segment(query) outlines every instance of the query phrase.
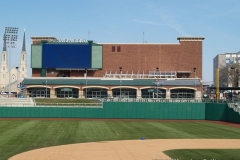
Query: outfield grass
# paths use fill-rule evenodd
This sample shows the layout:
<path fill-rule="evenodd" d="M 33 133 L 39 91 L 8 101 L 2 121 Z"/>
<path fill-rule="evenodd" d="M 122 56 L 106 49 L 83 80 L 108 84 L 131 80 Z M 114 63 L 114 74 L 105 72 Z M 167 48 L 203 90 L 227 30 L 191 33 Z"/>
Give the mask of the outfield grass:
<path fill-rule="evenodd" d="M 180 139 L 184 138 L 188 139 L 205 138 L 214 139 L 212 138 L 225 139 L 240 139 L 240 129 L 213 123 L 205 122 L 160 122 L 142 121 L 144 122 L 136 121 L 124 121 L 86 120 L 77 121 L 71 120 L 67 121 L 33 120 L 1 120 L 0 123 L 0 160 L 5 160 L 14 155 L 22 152 L 38 148 L 67 144 L 100 141 L 141 139 L 143 137 L 147 139 Z M 232 159 L 235 155 L 231 154 L 225 159 Z M 225 158 L 225 154 L 220 151 L 220 155 Z M 172 155 L 170 151 L 166 153 Z M 187 152 L 185 156 L 189 157 Z M 173 154 L 175 156 L 180 153 Z M 191 149 L 189 152 L 193 152 Z"/>

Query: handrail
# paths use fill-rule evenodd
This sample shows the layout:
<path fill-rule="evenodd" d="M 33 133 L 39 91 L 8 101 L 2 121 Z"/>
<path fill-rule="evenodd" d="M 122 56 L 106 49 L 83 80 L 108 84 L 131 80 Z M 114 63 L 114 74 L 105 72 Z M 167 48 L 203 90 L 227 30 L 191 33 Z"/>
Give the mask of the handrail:
<path fill-rule="evenodd" d="M 105 102 L 166 102 L 179 103 L 183 103 L 181 102 L 186 103 L 186 102 L 191 103 L 228 103 L 233 101 L 225 100 L 208 99 L 200 99 L 188 98 L 190 99 L 184 98 L 186 99 L 182 98 L 181 99 L 175 98 L 169 99 L 157 98 L 159 99 L 155 98 L 102 98 L 104 99 L 99 99 L 100 101 Z"/>

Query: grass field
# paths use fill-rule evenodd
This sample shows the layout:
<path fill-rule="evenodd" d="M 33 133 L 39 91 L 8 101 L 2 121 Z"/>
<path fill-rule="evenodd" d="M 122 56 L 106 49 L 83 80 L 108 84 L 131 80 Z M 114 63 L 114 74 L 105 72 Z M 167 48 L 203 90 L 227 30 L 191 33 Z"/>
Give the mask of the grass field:
<path fill-rule="evenodd" d="M 0 159 L 5 160 L 14 155 L 22 152 L 38 148 L 68 144 L 100 141 L 141 139 L 143 137 L 147 139 L 194 139 L 198 138 L 213 139 L 240 139 L 240 129 L 209 122 L 163 122 L 141 121 L 123 121 L 93 120 L 1 120 L 0 123 Z M 203 152 L 198 150 L 177 150 L 173 151 L 167 151 L 166 154 L 173 157 L 182 157 L 180 158 L 185 159 L 194 153 L 195 157 L 207 157 L 204 155 L 212 155 L 213 151 L 219 157 L 229 159 L 233 159 L 238 156 L 239 160 L 239 150 L 232 150 L 224 152 L 221 150 L 207 150 Z"/>
<path fill-rule="evenodd" d="M 68 98 L 70 99 L 62 98 L 63 99 L 55 98 L 35 98 L 36 105 L 37 104 L 46 103 L 50 103 L 48 104 L 52 103 L 56 104 L 57 103 L 94 103 L 96 102 L 92 99 L 80 99 Z"/>

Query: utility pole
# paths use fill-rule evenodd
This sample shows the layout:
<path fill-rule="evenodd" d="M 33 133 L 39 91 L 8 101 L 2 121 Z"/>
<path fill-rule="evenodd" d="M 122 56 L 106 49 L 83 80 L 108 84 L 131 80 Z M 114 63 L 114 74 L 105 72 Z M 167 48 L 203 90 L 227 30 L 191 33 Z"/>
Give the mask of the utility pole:
<path fill-rule="evenodd" d="M 87 71 L 88 71 L 87 67 L 85 68 L 86 74 L 86 89 L 85 98 L 87 98 Z"/>
<path fill-rule="evenodd" d="M 121 79 L 122 73 L 122 67 L 119 67 L 120 71 L 120 98 L 122 98 L 121 87 L 121 83 L 122 83 Z"/>

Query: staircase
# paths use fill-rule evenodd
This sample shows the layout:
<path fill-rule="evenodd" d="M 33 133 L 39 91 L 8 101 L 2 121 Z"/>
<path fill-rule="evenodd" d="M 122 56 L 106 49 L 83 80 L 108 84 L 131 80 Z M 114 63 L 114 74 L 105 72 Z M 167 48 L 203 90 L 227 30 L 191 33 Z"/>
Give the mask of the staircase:
<path fill-rule="evenodd" d="M 0 106 L 3 107 L 10 107 L 8 106 L 17 107 L 32 107 L 36 105 L 34 99 L 30 98 L 0 98 Z"/>
<path fill-rule="evenodd" d="M 27 88 L 25 85 L 21 84 L 17 87 L 20 88 L 20 94 L 19 92 L 18 97 L 22 98 L 26 98 Z"/>

